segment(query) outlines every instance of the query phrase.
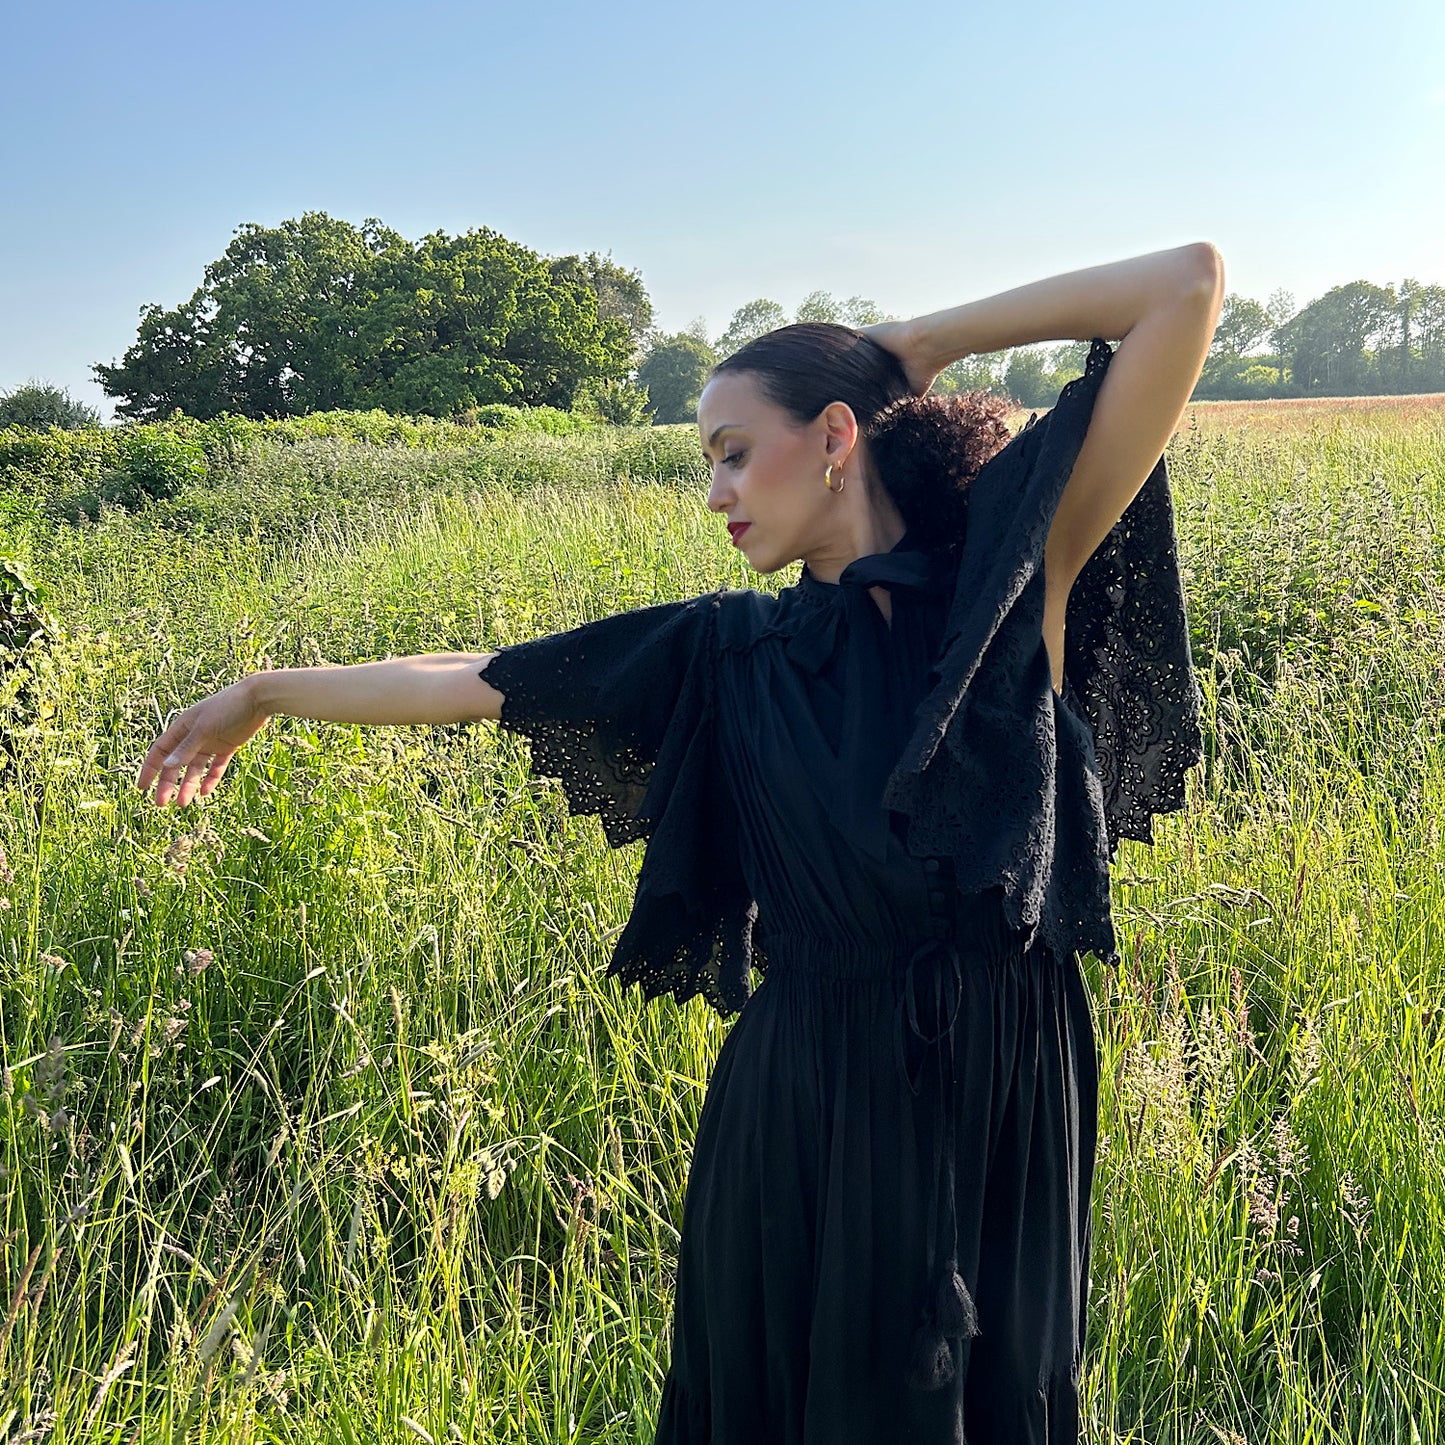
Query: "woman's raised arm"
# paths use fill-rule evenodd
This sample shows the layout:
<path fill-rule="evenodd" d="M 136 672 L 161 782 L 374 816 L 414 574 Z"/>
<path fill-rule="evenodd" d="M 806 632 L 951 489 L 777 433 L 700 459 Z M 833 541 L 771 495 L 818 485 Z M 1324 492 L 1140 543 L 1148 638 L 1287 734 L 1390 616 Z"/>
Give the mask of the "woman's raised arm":
<path fill-rule="evenodd" d="M 1086 435 L 1051 520 L 1046 551 L 1047 600 L 1044 629 L 1056 689 L 1062 682 L 1064 617 L 1073 581 L 1147 481 L 1179 422 L 1207 357 L 1224 296 L 1224 263 L 1213 244 L 1201 242 L 1050 277 L 944 311 L 862 329 L 900 359 L 910 384 L 921 394 L 953 360 L 1053 338 L 1120 340 L 1100 388 Z"/>
<path fill-rule="evenodd" d="M 148 749 L 135 782 L 143 793 L 155 788 L 154 802 L 160 807 L 173 800 L 182 806 L 213 791 L 234 754 L 276 714 L 362 724 L 444 724 L 498 719 L 503 695 L 477 675 L 493 654 L 448 653 L 418 655 L 345 666 L 276 669 L 253 673 L 197 702 L 177 715 Z"/>

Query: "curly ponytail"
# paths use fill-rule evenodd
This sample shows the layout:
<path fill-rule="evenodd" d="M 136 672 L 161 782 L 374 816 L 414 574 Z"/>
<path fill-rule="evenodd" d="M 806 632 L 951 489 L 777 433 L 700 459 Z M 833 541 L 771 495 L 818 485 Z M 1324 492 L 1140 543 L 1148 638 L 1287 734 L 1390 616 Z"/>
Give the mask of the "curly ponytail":
<path fill-rule="evenodd" d="M 713 369 L 713 374 L 732 371 L 756 373 L 762 393 L 800 423 L 810 422 L 834 401 L 843 401 L 853 410 L 881 481 L 908 528 L 934 540 L 934 550 L 952 550 L 962 543 L 966 523 L 968 486 L 984 464 L 1010 440 L 1007 401 L 987 391 L 975 391 L 955 396 L 913 395 L 898 357 L 856 329 L 829 323 L 796 323 L 768 332 L 727 357 Z"/>

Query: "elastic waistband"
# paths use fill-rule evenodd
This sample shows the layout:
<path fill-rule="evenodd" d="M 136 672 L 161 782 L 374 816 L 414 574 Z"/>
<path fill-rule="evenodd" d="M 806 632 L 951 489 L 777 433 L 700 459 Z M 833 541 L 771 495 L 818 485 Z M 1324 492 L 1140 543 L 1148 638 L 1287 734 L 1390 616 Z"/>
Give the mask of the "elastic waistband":
<path fill-rule="evenodd" d="M 765 930 L 760 937 L 768 971 L 818 973 L 830 979 L 877 983 L 895 980 L 920 953 L 952 944 L 963 960 L 984 963 L 1022 957 L 1026 951 L 1023 938 L 1007 925 L 995 894 L 961 895 L 951 918 L 934 919 L 931 929 L 883 941 L 784 931 Z"/>

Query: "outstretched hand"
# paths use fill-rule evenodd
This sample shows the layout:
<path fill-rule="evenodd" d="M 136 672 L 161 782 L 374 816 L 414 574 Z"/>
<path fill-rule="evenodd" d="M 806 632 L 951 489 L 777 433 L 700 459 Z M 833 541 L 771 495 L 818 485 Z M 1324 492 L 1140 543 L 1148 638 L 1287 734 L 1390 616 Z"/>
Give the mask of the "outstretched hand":
<path fill-rule="evenodd" d="M 236 751 L 270 720 L 243 679 L 210 695 L 176 715 L 148 749 L 135 783 L 142 792 L 148 792 L 154 783 L 156 806 L 164 806 L 173 799 L 179 807 L 187 805 L 198 795 L 208 796 L 219 782 Z"/>
<path fill-rule="evenodd" d="M 934 366 L 919 353 L 914 329 L 908 321 L 887 321 L 857 328 L 876 343 L 896 356 L 902 364 L 906 378 L 915 395 L 925 395 L 942 369 Z"/>

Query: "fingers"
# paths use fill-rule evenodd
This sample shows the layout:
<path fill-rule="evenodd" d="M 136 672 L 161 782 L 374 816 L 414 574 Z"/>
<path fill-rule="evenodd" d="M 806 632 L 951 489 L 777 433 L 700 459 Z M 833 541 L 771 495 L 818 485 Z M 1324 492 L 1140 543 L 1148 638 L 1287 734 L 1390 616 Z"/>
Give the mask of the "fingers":
<path fill-rule="evenodd" d="M 175 796 L 176 806 L 186 806 L 193 800 L 199 787 L 210 770 L 212 760 L 210 755 L 198 755 L 189 761 L 182 772 L 180 785 Z"/>
<path fill-rule="evenodd" d="M 154 745 L 148 753 L 137 782 L 142 791 L 149 791 L 153 782 L 155 787 L 154 800 L 157 806 L 166 806 L 173 798 L 178 807 L 187 805 L 202 788 L 208 794 L 215 786 L 233 754 L 186 753 L 184 749 L 166 750 Z"/>
<path fill-rule="evenodd" d="M 208 769 L 201 781 L 197 790 L 198 796 L 209 796 L 219 782 L 225 771 L 228 764 L 235 755 L 234 751 L 216 755 L 211 761 Z"/>
<path fill-rule="evenodd" d="M 188 759 L 188 754 L 184 741 L 189 728 L 188 724 L 178 717 L 167 726 L 151 745 L 144 758 L 136 779 L 136 786 L 143 792 L 149 792 L 163 768 L 181 767 Z"/>

